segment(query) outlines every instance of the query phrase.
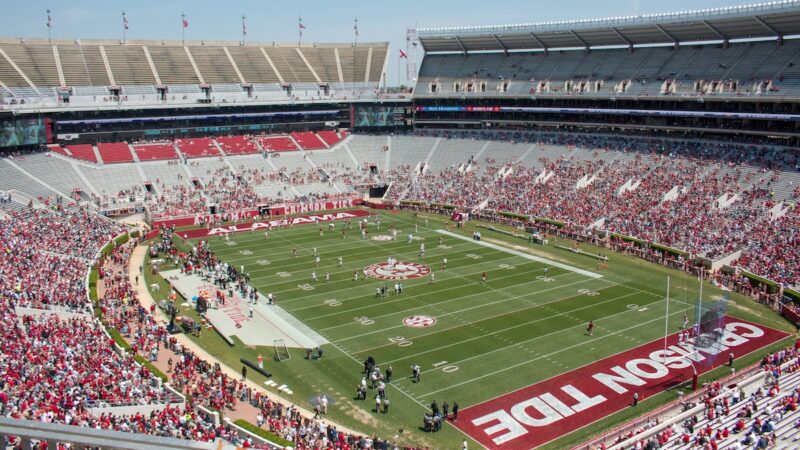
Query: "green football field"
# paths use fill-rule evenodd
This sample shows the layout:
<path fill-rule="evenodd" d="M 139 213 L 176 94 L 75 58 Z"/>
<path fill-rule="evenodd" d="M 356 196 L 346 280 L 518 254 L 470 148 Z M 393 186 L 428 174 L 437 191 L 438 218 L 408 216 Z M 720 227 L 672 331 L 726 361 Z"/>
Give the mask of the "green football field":
<path fill-rule="evenodd" d="M 394 437 L 406 444 L 426 445 L 436 448 L 455 448 L 466 436 L 449 424 L 436 434 L 421 431 L 422 416 L 433 400 L 467 407 L 663 337 L 665 329 L 667 276 L 671 277 L 668 326 L 672 333 L 682 325 L 684 313 L 693 318 L 698 280 L 635 258 L 604 251 L 610 260 L 607 268 L 601 268 L 595 259 L 553 247 L 571 243 L 552 239 L 549 246 L 532 245 L 521 239 L 482 229 L 482 242 L 472 240 L 473 225 L 448 231 L 443 217 L 429 216 L 417 218 L 404 214 L 380 214 L 380 230 L 372 216 L 369 220 L 369 239 L 362 240 L 355 221 L 343 238 L 344 222 L 337 222 L 333 231 L 324 222 L 324 237 L 316 225 L 302 225 L 271 231 L 267 239 L 263 230 L 233 234 L 228 242 L 215 237 L 208 241 L 218 257 L 238 268 L 243 265 L 259 292 L 276 294 L 277 304 L 329 340 L 323 360 L 303 360 L 304 352 L 292 350 L 292 359 L 268 364 L 275 380 L 290 384 L 296 401 L 308 407 L 315 394 L 323 392 L 331 398 L 330 418 L 358 430 L 375 431 L 381 437 Z M 371 355 L 382 369 L 391 364 L 395 377 L 386 392 L 392 403 L 389 415 L 374 413 L 374 391 L 368 392 L 368 401 L 355 401 L 355 387 L 362 378 L 363 361 Z M 401 295 L 393 294 L 395 281 L 364 278 L 364 267 L 386 262 L 390 256 L 400 262 L 429 267 L 436 277 L 403 279 Z M 787 331 L 788 325 L 769 310 L 734 294 L 728 313 Z M 214 335 L 206 335 L 201 343 L 219 358 L 238 368 L 238 358 L 273 353 L 267 348 L 224 347 Z M 631 416 L 629 411 L 594 426 L 588 433 Z M 410 378 L 412 363 L 422 368 L 419 384 Z M 380 286 L 388 286 L 386 299 L 375 295 Z M 721 293 L 707 284 L 704 292 L 710 297 Z M 397 240 L 388 240 L 391 224 L 397 229 Z M 588 321 L 595 322 L 593 337 L 585 331 Z M 652 398 L 652 406 L 675 397 Z M 564 441 L 549 445 L 554 449 L 573 442 Z M 314 247 L 321 259 L 315 268 Z M 420 254 L 421 243 L 425 244 L 424 259 Z M 601 251 L 584 245 L 586 251 Z M 315 270 L 319 281 L 311 281 Z"/>

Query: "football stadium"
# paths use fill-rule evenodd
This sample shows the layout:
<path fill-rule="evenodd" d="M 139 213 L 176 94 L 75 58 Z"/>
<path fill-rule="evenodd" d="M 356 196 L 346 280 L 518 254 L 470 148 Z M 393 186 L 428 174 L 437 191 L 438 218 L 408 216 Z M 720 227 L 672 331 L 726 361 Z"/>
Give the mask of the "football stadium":
<path fill-rule="evenodd" d="M 263 28 L 273 11 L 254 9 L 235 13 L 238 41 L 211 24 L 225 13 L 191 14 L 192 2 L 172 2 L 173 29 L 144 31 L 143 4 L 114 14 L 114 33 L 104 37 L 88 2 L 73 2 L 83 15 L 42 7 L 36 24 L 22 16 L 0 36 L 0 438 L 1 449 L 449 449 L 572 450 L 800 448 L 800 42 L 800 1 L 785 0 L 684 10 L 630 1 L 608 7 L 624 15 L 588 15 L 580 8 L 534 2 L 507 15 L 476 8 L 448 16 L 429 4 L 390 13 L 389 6 L 346 12 L 355 19 L 342 25 L 338 16 L 287 4 L 282 27 Z M 365 25 L 392 13 L 413 27 Z M 86 35 L 65 35 L 62 21 Z M 537 20 L 545 7 L 559 20 Z M 508 16 L 529 22 L 501 25 Z"/>

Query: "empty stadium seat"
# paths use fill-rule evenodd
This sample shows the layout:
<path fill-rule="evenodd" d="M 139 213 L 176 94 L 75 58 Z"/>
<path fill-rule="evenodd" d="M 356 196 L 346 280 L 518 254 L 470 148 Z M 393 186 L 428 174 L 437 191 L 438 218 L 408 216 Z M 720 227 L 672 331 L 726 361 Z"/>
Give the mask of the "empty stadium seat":
<path fill-rule="evenodd" d="M 188 158 L 207 157 L 220 156 L 220 154 L 213 142 L 213 138 L 191 138 L 187 139 L 177 139 L 175 143 L 179 150 Z"/>
<path fill-rule="evenodd" d="M 289 137 L 279 136 L 274 136 L 272 137 L 263 137 L 259 139 L 259 142 L 264 149 L 270 151 L 278 152 L 291 151 L 295 151 L 299 149 Z"/>
<path fill-rule="evenodd" d="M 258 148 L 255 143 L 246 136 L 224 136 L 216 138 L 217 142 L 226 154 L 231 155 L 249 154 L 258 153 Z"/>
<path fill-rule="evenodd" d="M 66 148 L 73 157 L 80 160 L 88 161 L 94 163 L 98 162 L 92 144 L 76 144 L 66 146 Z"/>
<path fill-rule="evenodd" d="M 174 146 L 171 144 L 150 144 L 146 145 L 135 145 L 134 149 L 140 161 L 166 160 L 173 159 L 177 159 L 177 155 Z"/>
<path fill-rule="evenodd" d="M 291 135 L 294 140 L 299 144 L 302 149 L 307 150 L 311 150 L 324 149 L 328 147 L 325 144 L 315 133 L 311 132 L 292 132 Z"/>
<path fill-rule="evenodd" d="M 97 146 L 102 159 L 105 164 L 131 162 L 134 160 L 127 143 L 121 143 L 99 143 Z"/>

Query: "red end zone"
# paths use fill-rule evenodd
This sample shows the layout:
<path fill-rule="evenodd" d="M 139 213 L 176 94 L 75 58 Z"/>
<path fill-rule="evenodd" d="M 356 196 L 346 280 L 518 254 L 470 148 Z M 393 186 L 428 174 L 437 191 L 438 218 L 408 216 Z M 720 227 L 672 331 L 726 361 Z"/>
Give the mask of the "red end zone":
<path fill-rule="evenodd" d="M 177 232 L 180 236 L 188 239 L 202 237 L 215 236 L 239 232 L 252 231 L 304 224 L 319 222 L 328 222 L 338 220 L 343 220 L 369 216 L 369 212 L 362 210 L 352 210 L 342 212 L 293 217 L 281 219 L 245 223 L 227 226 L 217 227 L 213 227 L 209 229 L 202 228 Z"/>
<path fill-rule="evenodd" d="M 787 333 L 727 316 L 726 323 L 716 358 L 713 350 L 694 352 L 694 346 L 678 345 L 678 334 L 669 336 L 666 354 L 662 339 L 616 355 L 460 411 L 458 420 L 454 425 L 490 449 L 530 450 L 632 405 L 634 391 L 638 392 L 640 401 L 681 382 L 691 379 L 692 373 L 691 358 L 700 374 L 727 363 L 730 352 L 739 357 L 787 337 Z"/>

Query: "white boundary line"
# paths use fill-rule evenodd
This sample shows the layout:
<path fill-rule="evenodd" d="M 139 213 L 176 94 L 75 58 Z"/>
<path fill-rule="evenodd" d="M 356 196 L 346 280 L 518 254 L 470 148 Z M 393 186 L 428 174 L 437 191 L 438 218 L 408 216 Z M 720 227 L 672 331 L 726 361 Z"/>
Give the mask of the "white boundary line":
<path fill-rule="evenodd" d="M 416 396 L 417 399 L 427 397 L 433 394 L 474 382 L 484 378 L 540 360 L 563 352 L 575 348 L 586 345 L 586 342 L 581 342 L 552 352 L 547 354 L 544 354 L 523 362 L 497 370 L 487 374 L 481 375 L 447 387 Z M 613 336 L 620 335 L 625 332 L 656 321 L 660 321 L 664 319 L 662 316 L 657 318 L 626 328 L 609 333 L 587 342 L 591 342 L 592 342 Z M 678 316 L 684 312 L 679 311 L 674 313 L 671 313 L 669 317 Z M 646 342 L 636 347 L 630 348 L 626 352 L 641 346 L 646 345 L 650 342 Z M 559 375 L 573 371 L 574 369 L 569 371 L 563 372 Z M 542 383 L 540 381 L 533 384 Z M 595 360 L 594 363 L 600 360 Z M 473 359 L 473 357 L 467 359 Z M 452 363 L 457 364 L 458 362 Z"/>
<path fill-rule="evenodd" d="M 514 250 L 498 245 L 482 241 L 476 241 L 464 236 L 444 230 L 438 229 L 435 232 L 446 235 L 450 237 L 466 241 L 471 241 L 478 245 L 493 249 L 499 251 L 512 254 L 516 256 L 546 264 L 583 275 L 595 279 L 603 278 L 603 276 L 599 274 L 543 258 Z"/>

